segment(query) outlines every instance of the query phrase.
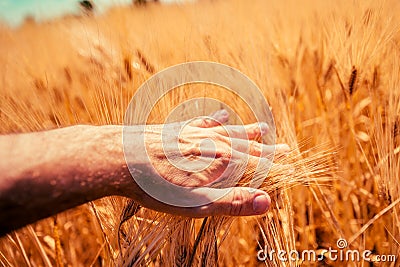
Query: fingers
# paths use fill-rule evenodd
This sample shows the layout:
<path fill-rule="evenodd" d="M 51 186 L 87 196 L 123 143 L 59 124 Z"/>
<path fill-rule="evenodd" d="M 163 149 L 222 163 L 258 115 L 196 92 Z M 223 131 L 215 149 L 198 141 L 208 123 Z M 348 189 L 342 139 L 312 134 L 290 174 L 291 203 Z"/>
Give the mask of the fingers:
<path fill-rule="evenodd" d="M 191 126 L 205 128 L 215 127 L 227 122 L 229 118 L 229 114 L 225 109 L 221 109 L 210 115 L 210 116 L 199 119 L 193 120 L 189 125 Z"/>
<path fill-rule="evenodd" d="M 225 136 L 233 138 L 246 139 L 254 140 L 259 138 L 268 133 L 269 129 L 269 127 L 267 123 L 261 122 L 263 123 L 256 123 L 245 125 L 228 125 L 224 127 L 220 126 L 216 127 L 215 128 L 214 130 L 218 133 Z"/>
<path fill-rule="evenodd" d="M 194 120 L 189 124 L 191 126 L 205 128 L 209 128 L 214 127 L 214 131 L 222 135 L 233 138 L 248 139 L 254 140 L 259 138 L 268 133 L 270 129 L 267 123 L 256 123 L 245 125 L 229 125 L 224 127 L 220 126 L 229 120 L 229 113 L 225 109 L 221 109 L 212 114 L 208 117 L 203 118 Z"/>
<path fill-rule="evenodd" d="M 235 188 L 221 189 L 209 189 L 206 193 L 208 197 L 213 198 L 215 194 L 221 194 L 220 190 L 226 190 L 227 193 L 221 198 L 205 206 L 200 207 L 195 209 L 193 215 L 196 216 L 226 215 L 229 216 L 247 216 L 264 214 L 269 208 L 271 204 L 271 200 L 268 194 L 263 191 L 255 189 L 243 187 L 233 187 Z"/>
<path fill-rule="evenodd" d="M 274 153 L 277 154 L 281 154 L 288 153 L 290 150 L 289 146 L 286 144 L 266 145 L 255 141 L 242 139 L 232 138 L 231 140 L 230 138 L 231 145 L 233 149 L 243 153 L 249 154 L 253 156 L 260 157 L 266 157 L 270 156 Z"/>

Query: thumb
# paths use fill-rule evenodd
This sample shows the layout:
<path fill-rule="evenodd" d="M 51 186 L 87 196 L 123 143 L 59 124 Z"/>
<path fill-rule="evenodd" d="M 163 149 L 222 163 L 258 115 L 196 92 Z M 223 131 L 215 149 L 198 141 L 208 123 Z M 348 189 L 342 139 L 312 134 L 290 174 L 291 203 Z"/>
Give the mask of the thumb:
<path fill-rule="evenodd" d="M 203 216 L 216 215 L 239 216 L 247 216 L 264 214 L 269 208 L 271 204 L 271 200 L 268 194 L 261 190 L 245 187 L 232 187 L 234 188 L 222 189 L 214 189 L 208 190 L 209 197 L 212 198 L 215 193 L 220 194 L 219 190 L 229 190 L 229 192 L 219 199 L 209 204 L 198 208 L 202 211 L 199 213 L 204 213 Z"/>
<path fill-rule="evenodd" d="M 262 190 L 246 187 L 218 188 L 197 188 L 192 191 L 192 197 L 199 197 L 203 199 L 215 200 L 203 206 L 191 207 L 184 207 L 169 205 L 155 199 L 140 189 L 141 194 L 135 195 L 134 199 L 143 206 L 151 209 L 176 215 L 199 218 L 217 215 L 236 216 L 247 216 L 264 214 L 269 208 L 271 204 L 271 200 L 268 194 Z M 188 196 L 184 194 L 186 198 Z"/>

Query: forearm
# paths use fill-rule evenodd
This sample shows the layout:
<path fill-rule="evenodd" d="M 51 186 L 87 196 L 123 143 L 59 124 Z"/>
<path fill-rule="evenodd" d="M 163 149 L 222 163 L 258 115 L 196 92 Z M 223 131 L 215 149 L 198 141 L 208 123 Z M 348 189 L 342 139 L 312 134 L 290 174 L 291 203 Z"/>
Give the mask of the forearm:
<path fill-rule="evenodd" d="M 121 195 L 128 190 L 135 191 L 136 189 L 125 163 L 122 142 L 122 126 L 75 126 L 66 128 L 44 132 L 15 135 L 0 136 L 0 171 L 1 175 L 0 180 L 0 235 L 22 226 L 92 200 L 111 195 Z"/>

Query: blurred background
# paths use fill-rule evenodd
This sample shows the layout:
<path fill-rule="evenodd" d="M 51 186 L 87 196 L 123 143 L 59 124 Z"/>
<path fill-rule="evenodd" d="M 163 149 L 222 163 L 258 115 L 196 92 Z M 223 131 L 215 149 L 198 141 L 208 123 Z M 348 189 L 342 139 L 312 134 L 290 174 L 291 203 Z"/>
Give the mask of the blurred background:
<path fill-rule="evenodd" d="M 131 98 L 140 85 L 155 73 L 175 64 L 198 60 L 219 62 L 239 69 L 257 84 L 272 109 L 276 126 L 277 143 L 288 143 L 292 150 L 286 158 L 275 157 L 274 165 L 261 188 L 270 193 L 274 204 L 266 216 L 240 218 L 210 217 L 206 219 L 186 219 L 147 210 L 124 198 L 110 197 L 89 203 L 11 233 L 0 240 L 0 265 L 9 266 L 329 266 L 399 266 L 400 246 L 400 63 L 400 2 L 392 0 L 382 1 L 255 0 L 153 1 L 22 1 L 0 0 L 0 92 L 0 134 L 7 134 L 44 130 L 78 124 L 122 124 L 125 111 Z M 255 120 L 239 96 L 230 94 L 216 86 L 188 85 L 169 93 L 155 108 L 148 122 L 161 123 L 178 103 L 194 97 L 214 97 L 229 105 L 245 124 Z M 266 246 L 275 250 L 322 251 L 330 247 L 336 249 L 338 238 L 346 239 L 348 246 L 344 249 L 372 250 L 371 261 L 332 261 L 327 255 L 320 261 L 281 261 L 277 257 L 264 261 L 257 260 L 257 252 Z M 380 262 L 379 255 L 395 255 L 398 261 Z M 245 175 L 240 185 L 248 183 Z"/>

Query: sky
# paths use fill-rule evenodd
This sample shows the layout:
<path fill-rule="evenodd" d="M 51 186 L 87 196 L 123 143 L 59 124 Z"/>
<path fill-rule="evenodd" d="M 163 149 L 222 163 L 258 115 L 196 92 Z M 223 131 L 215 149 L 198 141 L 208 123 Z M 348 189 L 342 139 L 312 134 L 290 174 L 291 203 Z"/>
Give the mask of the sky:
<path fill-rule="evenodd" d="M 38 20 L 43 19 L 47 19 L 69 13 L 79 13 L 79 7 L 78 0 L 0 0 L 0 20 L 4 21 L 13 26 L 19 25 L 24 19 L 28 15 L 32 15 Z M 105 9 L 110 6 L 116 4 L 125 4 L 132 3 L 132 0 L 95 0 L 93 1 L 100 11 Z"/>

